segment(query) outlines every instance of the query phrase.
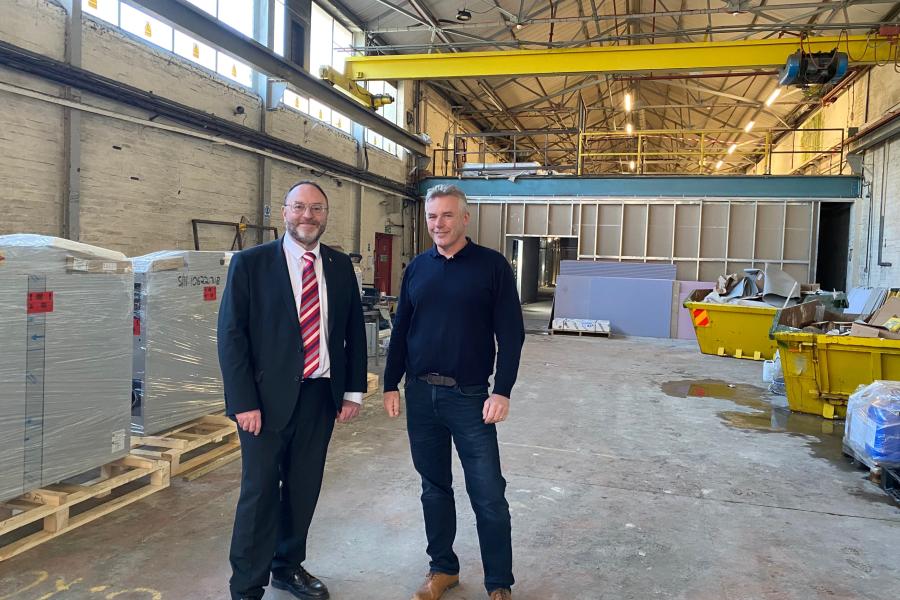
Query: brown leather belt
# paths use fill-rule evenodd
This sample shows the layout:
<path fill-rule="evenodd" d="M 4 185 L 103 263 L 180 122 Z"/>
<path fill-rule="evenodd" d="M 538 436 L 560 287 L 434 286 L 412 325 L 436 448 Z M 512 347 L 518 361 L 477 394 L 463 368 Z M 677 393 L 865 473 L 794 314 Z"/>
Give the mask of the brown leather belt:
<path fill-rule="evenodd" d="M 451 377 L 445 376 L 435 373 L 430 373 L 425 375 L 419 375 L 418 379 L 432 385 L 444 387 L 456 387 L 457 383 L 455 379 Z"/>

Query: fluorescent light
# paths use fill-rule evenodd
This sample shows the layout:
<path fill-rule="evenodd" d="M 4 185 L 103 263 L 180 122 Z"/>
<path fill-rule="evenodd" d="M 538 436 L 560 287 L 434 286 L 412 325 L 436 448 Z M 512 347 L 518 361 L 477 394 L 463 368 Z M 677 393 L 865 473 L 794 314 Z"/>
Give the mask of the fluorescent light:
<path fill-rule="evenodd" d="M 744 128 L 745 132 L 749 133 L 754 126 L 755 125 L 755 121 L 749 121 Z"/>
<path fill-rule="evenodd" d="M 633 160 L 629 162 L 629 166 L 630 170 L 634 171 L 636 167 L 636 164 L 634 160 Z"/>
<path fill-rule="evenodd" d="M 732 143 L 729 147 L 726 153 L 730 155 L 734 153 L 737 147 L 737 145 L 736 143 Z"/>
<path fill-rule="evenodd" d="M 626 131 L 627 135 L 632 135 L 633 133 L 633 127 L 631 123 L 626 123 Z"/>
<path fill-rule="evenodd" d="M 626 112 L 630 112 L 632 109 L 632 101 L 631 94 L 629 93 L 625 93 L 624 98 L 624 107 Z"/>
<path fill-rule="evenodd" d="M 777 87 L 770 95 L 764 104 L 768 107 L 772 105 L 781 93 L 781 87 Z"/>
<path fill-rule="evenodd" d="M 715 165 L 715 169 L 718 170 L 723 166 L 723 160 L 719 160 Z"/>

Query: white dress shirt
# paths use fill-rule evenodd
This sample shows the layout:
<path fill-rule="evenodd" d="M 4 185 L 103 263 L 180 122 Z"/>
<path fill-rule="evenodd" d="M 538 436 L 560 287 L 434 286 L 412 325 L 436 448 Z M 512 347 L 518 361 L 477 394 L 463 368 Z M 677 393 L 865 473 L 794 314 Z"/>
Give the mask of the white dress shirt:
<path fill-rule="evenodd" d="M 319 329 L 320 341 L 319 364 L 317 369 L 311 374 L 310 378 L 330 377 L 330 360 L 327 337 L 328 333 L 328 310 L 326 281 L 324 275 L 321 254 L 321 245 L 317 243 L 313 250 L 308 251 L 301 246 L 289 234 L 284 236 L 283 248 L 286 259 L 298 317 L 302 301 L 302 279 L 303 255 L 311 251 L 315 256 L 314 267 L 318 288 L 320 307 L 320 322 Z M 344 392 L 344 399 L 358 404 L 362 404 L 363 392 Z"/>

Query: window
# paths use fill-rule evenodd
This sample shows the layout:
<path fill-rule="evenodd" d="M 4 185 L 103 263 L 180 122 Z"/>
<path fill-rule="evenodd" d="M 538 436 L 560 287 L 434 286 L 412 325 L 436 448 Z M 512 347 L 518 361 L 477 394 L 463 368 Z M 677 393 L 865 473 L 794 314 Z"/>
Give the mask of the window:
<path fill-rule="evenodd" d="M 119 27 L 123 30 L 231 80 L 248 87 L 252 87 L 253 71 L 251 66 L 223 53 L 150 15 L 118 0 L 82 0 L 82 8 L 85 13 L 95 16 Z M 185 0 L 192 5 L 218 18 L 224 23 L 252 38 L 254 26 L 254 0 Z M 283 0 L 278 0 L 283 9 Z"/>
<path fill-rule="evenodd" d="M 397 88 L 389 83 L 384 81 L 370 81 L 366 83 L 366 87 L 372 94 L 387 94 L 394 98 L 394 102 L 377 109 L 378 114 L 393 123 L 402 126 L 399 117 L 401 112 L 398 108 L 399 96 Z M 370 144 L 397 156 L 402 156 L 402 150 L 400 146 L 393 141 L 371 131 L 367 130 L 366 141 Z"/>
<path fill-rule="evenodd" d="M 216 70 L 217 51 L 213 48 L 177 30 L 174 33 L 174 49 L 175 53 L 212 71 Z"/>
<path fill-rule="evenodd" d="M 349 118 L 336 111 L 332 110 L 331 123 L 333 126 L 344 131 L 345 132 L 352 135 L 352 123 Z"/>
<path fill-rule="evenodd" d="M 345 60 L 352 42 L 352 33 L 331 17 L 325 10 L 313 3 L 311 7 L 310 46 L 310 72 L 318 78 L 321 66 L 331 66 L 343 73 Z M 314 100 L 309 99 L 310 115 L 352 135 L 352 121 L 344 115 Z"/>
<path fill-rule="evenodd" d="M 118 26 L 119 18 L 119 4 L 118 0 L 87 0 L 83 2 L 82 10 L 86 13 L 90 14 Z"/>
<path fill-rule="evenodd" d="M 253 71 L 251 66 L 236 59 L 222 52 L 218 52 L 217 57 L 217 72 L 221 75 L 248 87 L 252 87 L 252 81 Z"/>
<path fill-rule="evenodd" d="M 320 67 L 332 64 L 332 37 L 334 21 L 326 12 L 313 2 L 311 9 L 310 46 L 310 72 L 318 78 Z"/>
<path fill-rule="evenodd" d="M 310 108 L 309 114 L 315 118 L 327 122 L 331 123 L 331 110 L 330 108 L 314 99 L 310 98 L 309 102 Z"/>
<path fill-rule="evenodd" d="M 347 55 L 350 53 L 350 48 L 352 45 L 352 33 L 335 21 L 334 26 L 332 40 L 332 52 L 331 65 L 338 71 L 343 74 Z"/>
<path fill-rule="evenodd" d="M 309 105 L 309 101 L 307 98 L 303 97 L 288 89 L 284 91 L 283 102 L 286 107 L 308 114 L 310 110 Z"/>
<path fill-rule="evenodd" d="M 249 37 L 253 39 L 254 27 L 254 0 L 219 0 L 217 17 L 222 22 Z"/>
<path fill-rule="evenodd" d="M 199 8 L 214 17 L 217 16 L 217 0 L 185 0 L 189 3 Z"/>
<path fill-rule="evenodd" d="M 283 57 L 285 56 L 285 38 L 286 16 L 286 7 L 283 0 L 275 0 L 275 11 L 273 27 L 274 47 L 273 49 L 276 54 Z"/>
<path fill-rule="evenodd" d="M 126 4 L 120 4 L 120 26 L 123 30 L 145 39 L 163 48 L 171 51 L 173 47 L 173 30 L 171 26 Z"/>

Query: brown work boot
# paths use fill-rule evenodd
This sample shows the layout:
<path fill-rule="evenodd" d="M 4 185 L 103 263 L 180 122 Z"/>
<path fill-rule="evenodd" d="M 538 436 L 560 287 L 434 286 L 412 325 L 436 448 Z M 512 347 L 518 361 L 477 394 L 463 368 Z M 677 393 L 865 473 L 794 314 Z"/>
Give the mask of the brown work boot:
<path fill-rule="evenodd" d="M 433 571 L 428 573 L 424 582 L 414 595 L 411 600 L 438 600 L 446 590 L 454 587 L 459 584 L 459 579 L 458 575 L 451 575 Z"/>
<path fill-rule="evenodd" d="M 489 600 L 512 600 L 511 590 L 503 588 L 499 588 L 492 591 L 489 596 Z"/>

